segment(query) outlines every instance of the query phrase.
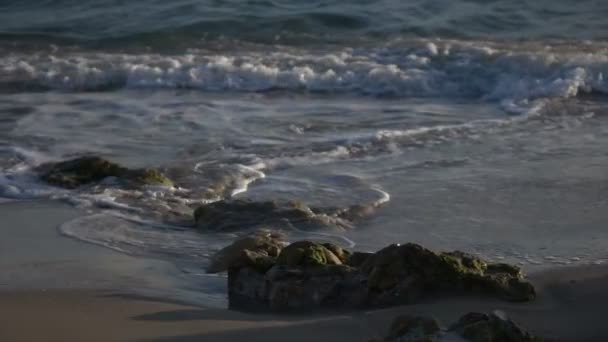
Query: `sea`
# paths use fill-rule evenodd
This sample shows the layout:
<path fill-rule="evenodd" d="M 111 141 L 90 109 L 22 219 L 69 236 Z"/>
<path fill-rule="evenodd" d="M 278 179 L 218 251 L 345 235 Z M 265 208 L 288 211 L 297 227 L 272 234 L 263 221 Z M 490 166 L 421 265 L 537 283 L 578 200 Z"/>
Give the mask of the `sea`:
<path fill-rule="evenodd" d="M 189 215 L 196 206 L 234 198 L 256 201 L 299 201 L 319 208 L 374 204 L 374 213 L 344 229 L 282 229 L 288 240 L 309 239 L 333 242 L 353 249 L 374 251 L 390 243 L 416 242 L 434 250 L 463 250 L 490 260 L 515 263 L 527 270 L 581 264 L 600 264 L 608 261 L 608 74 L 608 0 L 307 0 L 0 0 L 0 197 L 3 201 L 49 199 L 81 208 L 83 215 L 58 227 L 61 234 L 128 254 L 173 261 L 204 293 L 223 295 L 225 278 L 204 273 L 211 255 L 247 232 L 201 232 L 189 226 L 163 220 L 159 212 L 176 211 Z M 38 165 L 81 155 L 97 155 L 133 168 L 160 168 L 173 178 L 177 186 L 125 189 L 109 184 L 68 190 L 41 183 L 34 170 Z"/>

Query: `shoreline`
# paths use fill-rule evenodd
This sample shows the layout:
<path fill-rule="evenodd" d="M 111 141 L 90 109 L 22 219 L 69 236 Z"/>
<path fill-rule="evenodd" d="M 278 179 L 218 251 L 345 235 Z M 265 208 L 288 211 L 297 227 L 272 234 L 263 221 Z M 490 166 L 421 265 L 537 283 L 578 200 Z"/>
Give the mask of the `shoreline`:
<path fill-rule="evenodd" d="M 375 310 L 305 315 L 256 314 L 231 311 L 203 296 L 193 301 L 191 295 L 204 290 L 192 286 L 177 267 L 169 262 L 127 255 L 61 235 L 55 225 L 82 214 L 77 208 L 51 201 L 19 201 L 0 204 L 0 210 L 4 215 L 4 230 L 8 237 L 0 242 L 0 341 L 200 341 L 236 341 L 241 340 L 280 341 L 341 340 L 364 341 L 385 336 L 392 319 L 403 313 L 434 316 L 445 326 L 466 312 L 474 311 L 486 312 L 501 310 L 526 329 L 551 341 L 608 341 L 603 319 L 608 313 L 608 294 L 604 290 L 608 284 L 608 265 L 564 266 L 530 273 L 528 277 L 538 289 L 538 298 L 531 303 L 516 304 L 490 298 L 450 297 L 406 306 Z"/>
<path fill-rule="evenodd" d="M 33 201 L 14 201 L 0 204 L 0 216 L 4 217 L 0 227 L 4 236 L 0 241 L 0 292 L 19 290 L 34 291 L 55 290 L 100 291 L 120 292 L 127 295 L 166 299 L 174 302 L 199 304 L 203 303 L 216 308 L 225 306 L 226 301 L 213 293 L 207 295 L 203 291 L 214 291 L 224 280 L 220 278 L 214 279 L 207 277 L 203 279 L 211 284 L 197 287 L 195 282 L 201 277 L 191 276 L 169 261 L 126 254 L 101 246 L 63 235 L 58 230 L 58 225 L 82 215 L 83 211 L 67 204 L 49 200 L 37 200 Z"/>
<path fill-rule="evenodd" d="M 291 341 L 332 340 L 367 341 L 385 336 L 393 319 L 403 313 L 433 316 L 445 326 L 461 315 L 470 311 L 489 312 L 496 310 L 502 311 L 524 328 L 550 341 L 608 341 L 604 320 L 608 311 L 608 294 L 604 290 L 608 283 L 608 267 L 593 267 L 586 270 L 579 268 L 551 271 L 544 274 L 535 274 L 531 279 L 538 287 L 538 298 L 533 302 L 523 304 L 506 302 L 489 298 L 461 297 L 448 297 L 412 305 L 382 309 L 329 314 L 298 315 L 290 314 L 250 313 L 188 305 L 108 291 L 71 289 L 0 291 L 0 340 L 5 341 L 203 341 L 239 341 L 245 339 L 252 341 Z"/>

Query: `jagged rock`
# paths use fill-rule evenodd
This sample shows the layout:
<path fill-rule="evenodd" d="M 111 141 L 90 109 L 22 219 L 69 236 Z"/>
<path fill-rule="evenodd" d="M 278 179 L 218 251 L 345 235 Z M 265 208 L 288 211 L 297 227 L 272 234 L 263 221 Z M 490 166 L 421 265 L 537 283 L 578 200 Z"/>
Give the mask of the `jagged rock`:
<path fill-rule="evenodd" d="M 438 293 L 483 293 L 496 295 L 507 300 L 520 301 L 535 299 L 534 287 L 524 280 L 519 268 L 502 264 L 489 264 L 477 257 L 462 252 L 436 253 L 415 244 L 391 245 L 375 253 L 341 253 L 336 247 L 307 241 L 298 241 L 282 249 L 273 266 L 268 264 L 273 261 L 267 258 L 258 260 L 259 255 L 238 256 L 246 261 L 229 270 L 229 299 L 232 307 L 240 307 L 241 302 L 254 303 L 258 306 L 273 310 L 291 310 L 317 308 L 355 308 L 378 307 L 412 303 L 427 295 Z M 244 299 L 250 293 L 255 293 L 257 297 Z M 263 288 L 252 289 L 252 285 Z"/>
<path fill-rule="evenodd" d="M 66 188 L 76 188 L 83 185 L 99 182 L 109 177 L 113 177 L 133 185 L 156 185 L 173 186 L 173 183 L 159 171 L 152 169 L 129 169 L 99 157 L 91 156 L 86 156 L 54 163 L 47 163 L 39 166 L 36 170 L 39 174 L 41 179 L 46 182 L 53 185 Z"/>
<path fill-rule="evenodd" d="M 396 318 L 391 325 L 389 335 L 383 340 L 387 342 L 397 341 L 404 342 L 408 341 L 415 342 L 432 342 L 436 341 L 442 333 L 442 331 L 438 321 L 433 318 L 419 316 L 401 315 Z"/>
<path fill-rule="evenodd" d="M 256 269 L 265 271 L 275 263 L 275 260 L 281 251 L 285 243 L 279 235 L 271 233 L 258 233 L 258 234 L 241 239 L 222 249 L 212 257 L 211 262 L 207 269 L 207 273 L 216 273 L 226 271 L 231 267 L 238 268 L 250 266 Z"/>
<path fill-rule="evenodd" d="M 194 213 L 194 218 L 198 229 L 205 231 L 232 231 L 264 226 L 266 225 L 271 226 L 292 225 L 297 227 L 306 229 L 323 227 L 340 228 L 344 228 L 344 221 L 340 218 L 325 214 L 316 213 L 305 205 L 299 202 L 288 202 L 282 204 L 270 201 L 266 202 L 258 202 L 237 199 L 235 200 L 225 200 L 219 201 L 198 207 Z"/>
<path fill-rule="evenodd" d="M 476 342 L 490 342 L 494 341 L 507 342 L 536 342 L 542 340 L 523 330 L 515 323 L 511 320 L 497 313 L 486 314 L 473 312 L 464 315 L 458 321 L 450 327 L 449 331 L 456 333 L 467 341 Z"/>

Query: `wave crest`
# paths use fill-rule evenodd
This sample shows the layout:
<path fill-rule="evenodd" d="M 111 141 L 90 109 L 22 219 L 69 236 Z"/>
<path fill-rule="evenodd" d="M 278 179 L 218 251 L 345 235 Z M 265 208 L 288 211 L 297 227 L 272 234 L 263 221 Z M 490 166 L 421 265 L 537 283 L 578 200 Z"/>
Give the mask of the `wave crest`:
<path fill-rule="evenodd" d="M 601 49 L 595 52 L 564 51 L 559 49 L 523 49 L 510 46 L 454 41 L 425 42 L 385 48 L 354 49 L 346 48 L 324 52 L 292 49 L 269 51 L 248 51 L 219 54 L 197 50 L 185 55 L 135 54 L 95 54 L 83 52 L 56 53 L 51 55 L 13 53 L 0 59 L 0 89 L 7 91 L 45 90 L 90 91 L 110 90 L 120 88 L 149 89 L 193 89 L 210 92 L 228 91 L 251 92 L 283 91 L 301 93 L 350 94 L 383 97 L 429 97 L 478 98 L 489 101 L 516 101 L 523 102 L 543 98 L 572 97 L 582 92 L 608 92 L 604 74 L 608 69 L 608 53 Z"/>

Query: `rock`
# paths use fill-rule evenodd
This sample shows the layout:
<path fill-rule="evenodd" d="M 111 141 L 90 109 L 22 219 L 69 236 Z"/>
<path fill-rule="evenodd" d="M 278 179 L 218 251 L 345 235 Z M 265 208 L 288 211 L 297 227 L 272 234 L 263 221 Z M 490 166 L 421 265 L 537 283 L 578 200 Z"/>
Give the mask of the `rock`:
<path fill-rule="evenodd" d="M 372 215 L 376 209 L 378 203 L 374 203 L 369 205 L 353 205 L 344 210 L 339 213 L 339 216 L 350 221 L 356 221 Z"/>
<path fill-rule="evenodd" d="M 302 267 L 320 265 L 342 265 L 342 260 L 322 244 L 306 241 L 300 241 L 291 244 L 282 250 L 277 260 L 277 264 L 295 267 Z"/>
<path fill-rule="evenodd" d="M 339 246 L 331 243 L 323 243 L 323 246 L 333 253 L 334 255 L 338 257 L 341 262 L 344 263 L 349 259 L 351 255 L 350 251 L 346 250 Z"/>
<path fill-rule="evenodd" d="M 265 272 L 261 272 L 251 267 L 244 267 L 240 268 L 228 268 L 228 292 L 229 308 L 253 311 L 265 311 L 269 310 L 267 296 L 268 298 L 267 283 L 265 276 Z"/>
<path fill-rule="evenodd" d="M 173 182 L 162 173 L 160 171 L 153 169 L 135 169 L 133 170 L 129 170 L 121 177 L 129 180 L 138 184 L 145 185 L 160 185 L 170 187 L 174 186 Z"/>
<path fill-rule="evenodd" d="M 425 292 L 437 291 L 478 293 L 486 293 L 495 294 L 507 300 L 514 301 L 527 301 L 536 298 L 533 286 L 521 278 L 521 272 L 513 266 L 509 267 L 489 265 L 484 261 L 472 255 L 457 251 L 437 254 L 418 245 L 412 244 L 406 244 L 402 246 L 396 245 L 389 246 L 370 256 L 359 268 L 368 275 L 368 286 L 372 292 L 379 294 L 372 299 L 379 305 L 387 305 L 396 301 L 403 303 L 416 299 Z M 486 273 L 489 266 L 493 273 Z"/>
<path fill-rule="evenodd" d="M 495 264 L 491 264 L 486 267 L 486 273 L 489 274 L 501 274 L 501 273 L 510 275 L 519 279 L 523 279 L 523 275 L 521 271 L 518 267 L 511 265 L 503 263 L 497 263 Z"/>
<path fill-rule="evenodd" d="M 36 170 L 39 174 L 41 179 L 46 182 L 53 185 L 66 188 L 74 188 L 93 183 L 99 182 L 109 177 L 113 177 L 133 185 L 156 185 L 173 186 L 173 183 L 159 171 L 152 169 L 129 169 L 101 158 L 92 156 L 86 156 L 54 163 L 47 163 L 39 166 Z"/>
<path fill-rule="evenodd" d="M 282 249 L 276 259 L 269 258 L 266 252 L 238 254 L 229 275 L 229 284 L 238 284 L 243 290 L 229 289 L 229 293 L 237 293 L 239 298 L 231 301 L 233 307 L 238 307 L 248 293 L 262 294 L 258 297 L 250 298 L 259 308 L 265 307 L 271 310 L 290 310 L 320 308 L 367 308 L 391 306 L 412 303 L 426 296 L 438 294 L 463 293 L 479 293 L 495 295 L 507 300 L 516 301 L 532 300 L 535 296 L 534 287 L 524 280 L 521 271 L 513 266 L 502 264 L 489 264 L 477 257 L 463 252 L 435 253 L 416 244 L 391 245 L 375 253 L 347 252 L 338 246 L 299 240 Z M 251 284 L 261 284 L 265 289 L 248 289 Z M 265 278 L 264 282 L 256 281 L 259 276 Z M 257 269 L 260 274 L 253 275 Z M 249 282 L 248 277 L 255 278 Z M 246 270 L 240 272 L 239 267 Z"/>
<path fill-rule="evenodd" d="M 350 275 L 352 271 L 348 266 L 338 265 L 328 265 L 318 266 L 303 272 L 299 272 L 278 264 L 269 271 L 270 275 L 266 278 L 268 282 L 268 305 L 271 311 L 291 311 L 312 310 L 324 307 L 331 307 L 330 303 L 336 300 L 334 296 L 340 296 L 339 288 L 344 279 Z"/>
<path fill-rule="evenodd" d="M 351 267 L 344 265 L 320 265 L 310 266 L 305 269 L 297 268 L 291 268 L 285 265 L 276 264 L 265 273 L 257 272 L 250 267 L 229 270 L 229 306 L 232 308 L 277 311 L 293 311 L 312 310 L 322 308 L 333 308 L 356 307 L 360 302 L 349 302 L 350 298 L 342 297 L 346 294 L 352 295 L 352 291 L 342 291 L 347 279 L 356 276 L 356 271 Z"/>
<path fill-rule="evenodd" d="M 440 327 L 439 322 L 433 318 L 418 316 L 403 315 L 396 318 L 391 325 L 389 335 L 381 341 L 388 342 L 407 342 L 405 341 L 418 342 L 449 341 L 492 342 L 540 342 L 542 340 L 521 329 L 517 324 L 507 318 L 501 313 L 484 314 L 472 312 L 464 315 L 446 331 Z"/>
<path fill-rule="evenodd" d="M 199 230 L 206 231 L 233 231 L 264 226 L 294 226 L 299 228 L 308 229 L 325 227 L 334 228 L 344 228 L 344 223 L 341 219 L 325 214 L 317 214 L 305 205 L 299 202 L 289 202 L 281 204 L 274 202 L 259 202 L 238 199 L 219 201 L 198 207 L 194 213 L 194 219 Z"/>
<path fill-rule="evenodd" d="M 269 269 L 275 262 L 276 257 L 278 256 L 285 243 L 279 235 L 270 233 L 258 233 L 258 234 L 241 239 L 224 248 L 218 252 L 212 257 L 211 262 L 207 269 L 207 273 L 216 273 L 226 271 L 231 267 L 236 268 L 251 266 L 258 269 L 266 267 L 261 264 L 267 264 Z"/>
<path fill-rule="evenodd" d="M 454 324 L 450 327 L 449 331 L 456 333 L 466 340 L 473 342 L 486 342 L 490 341 L 511 342 L 534 342 L 542 340 L 523 330 L 514 322 L 501 315 L 495 313 L 489 314 L 477 313 L 473 312 L 464 315 Z"/>
<path fill-rule="evenodd" d="M 387 342 L 392 341 L 399 341 L 403 342 L 407 341 L 418 342 L 431 342 L 436 341 L 442 333 L 439 323 L 437 319 L 419 316 L 401 315 L 394 320 L 390 328 L 390 334 L 383 340 Z"/>
<path fill-rule="evenodd" d="M 368 252 L 354 252 L 345 260 L 345 264 L 346 264 L 353 267 L 359 267 L 366 261 L 368 257 L 369 257 L 375 254 L 374 253 Z"/>

